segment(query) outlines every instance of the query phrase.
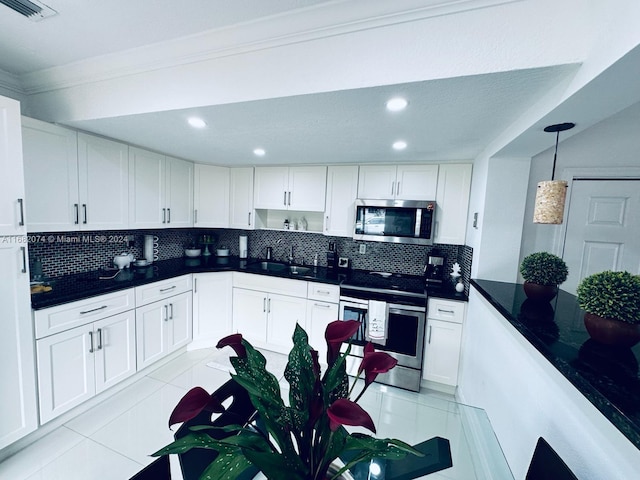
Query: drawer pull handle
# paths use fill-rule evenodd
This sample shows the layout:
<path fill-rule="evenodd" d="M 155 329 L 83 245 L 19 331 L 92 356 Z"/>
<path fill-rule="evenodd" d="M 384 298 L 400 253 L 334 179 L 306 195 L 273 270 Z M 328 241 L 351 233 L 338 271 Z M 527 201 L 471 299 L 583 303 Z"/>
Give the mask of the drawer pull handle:
<path fill-rule="evenodd" d="M 89 334 L 90 345 L 89 349 L 89 353 L 94 353 L 93 338 L 93 331 L 90 331 Z"/>
<path fill-rule="evenodd" d="M 452 310 L 445 310 L 438 308 L 438 312 L 443 313 L 455 314 L 456 313 Z"/>
<path fill-rule="evenodd" d="M 317 290 L 318 295 L 319 294 L 328 295 L 331 293 L 329 291 L 325 290 Z"/>
<path fill-rule="evenodd" d="M 170 291 L 176 288 L 176 287 L 174 284 L 173 286 L 158 290 L 161 292 L 159 293 L 163 293 L 169 291 Z"/>
<path fill-rule="evenodd" d="M 82 315 L 95 312 L 98 311 L 108 308 L 108 306 L 107 305 L 103 305 L 103 306 L 93 309 L 86 311 L 81 311 L 80 314 Z"/>
<path fill-rule="evenodd" d="M 314 306 L 322 308 L 326 308 L 327 309 L 331 308 L 331 305 L 328 304 L 314 303 Z"/>

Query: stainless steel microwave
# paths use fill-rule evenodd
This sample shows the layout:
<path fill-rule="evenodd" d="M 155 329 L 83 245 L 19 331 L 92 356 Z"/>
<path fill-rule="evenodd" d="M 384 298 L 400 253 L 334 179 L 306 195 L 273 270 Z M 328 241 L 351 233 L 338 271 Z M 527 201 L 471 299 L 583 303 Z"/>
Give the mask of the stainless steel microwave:
<path fill-rule="evenodd" d="M 356 240 L 362 240 L 427 245 L 433 244 L 436 201 L 381 200 L 357 199 L 355 203 L 356 208 L 354 233 L 352 237 Z"/>

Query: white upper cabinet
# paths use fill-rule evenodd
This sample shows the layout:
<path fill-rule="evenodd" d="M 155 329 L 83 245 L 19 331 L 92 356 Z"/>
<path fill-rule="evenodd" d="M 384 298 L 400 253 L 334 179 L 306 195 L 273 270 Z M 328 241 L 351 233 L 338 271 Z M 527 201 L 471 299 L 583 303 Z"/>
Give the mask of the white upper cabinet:
<path fill-rule="evenodd" d="M 267 209 L 323 212 L 325 207 L 326 175 L 327 166 L 312 166 L 310 167 L 255 167 L 254 205 L 255 209 Z"/>
<path fill-rule="evenodd" d="M 22 117 L 22 126 L 26 195 L 29 212 L 28 227 L 29 231 L 41 232 L 77 230 L 79 223 L 78 173 L 77 150 L 77 135 L 75 131 L 30 118 Z"/>
<path fill-rule="evenodd" d="M 358 198 L 369 199 L 427 200 L 435 200 L 438 178 L 438 165 L 431 164 L 429 165 L 368 165 L 360 166 L 358 186 Z"/>
<path fill-rule="evenodd" d="M 0 96 L 0 170 L 2 174 L 0 193 L 0 235 L 18 235 L 26 233 L 25 218 L 23 160 L 20 124 L 20 105 L 17 101 Z"/>
<path fill-rule="evenodd" d="M 324 226 L 323 230 L 326 235 L 347 237 L 351 237 L 353 233 L 355 218 L 355 199 L 357 198 L 358 178 L 358 166 L 329 166 L 327 170 L 327 180 L 325 209 Z"/>
<path fill-rule="evenodd" d="M 441 164 L 439 170 L 436 200 L 436 215 L 435 242 L 442 244 L 465 244 L 468 211 L 472 173 L 472 164 Z"/>
<path fill-rule="evenodd" d="M 79 221 L 81 230 L 96 230 L 125 229 L 129 227 L 128 188 L 129 183 L 128 166 L 128 145 L 103 138 L 82 133 L 78 133 L 78 154 L 79 198 L 80 202 Z"/>
<path fill-rule="evenodd" d="M 254 171 L 253 167 L 245 167 L 241 168 L 230 168 L 230 198 L 229 227 L 240 229 L 254 229 L 255 223 L 253 206 L 254 200 Z"/>
<path fill-rule="evenodd" d="M 219 228 L 224 228 L 229 227 L 230 179 L 230 175 L 229 168 L 209 165 L 195 164 L 194 191 L 194 227 Z"/>
<path fill-rule="evenodd" d="M 169 157 L 134 147 L 129 148 L 129 215 L 131 228 L 192 227 L 193 211 L 193 163 Z"/>

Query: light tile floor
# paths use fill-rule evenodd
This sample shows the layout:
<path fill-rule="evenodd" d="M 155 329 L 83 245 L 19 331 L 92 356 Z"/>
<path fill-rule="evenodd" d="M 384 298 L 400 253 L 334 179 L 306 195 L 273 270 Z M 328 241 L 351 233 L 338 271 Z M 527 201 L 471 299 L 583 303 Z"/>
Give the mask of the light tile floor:
<path fill-rule="evenodd" d="M 0 479 L 5 480 L 126 480 L 154 460 L 149 454 L 171 442 L 173 433 L 167 426 L 169 414 L 181 396 L 192 386 L 199 385 L 211 392 L 229 378 L 229 372 L 211 367 L 229 353 L 215 350 L 200 350 L 185 353 L 88 411 L 76 417 L 0 464 Z M 410 443 L 416 443 L 436 435 L 449 438 L 454 455 L 467 444 L 455 418 L 458 413 L 450 411 L 453 397 L 436 393 L 418 394 L 376 384 L 371 387 L 360 402 L 376 422 L 379 436 L 400 438 Z M 452 468 L 428 477 L 432 479 L 474 479 L 473 465 L 466 461 L 458 463 Z"/>

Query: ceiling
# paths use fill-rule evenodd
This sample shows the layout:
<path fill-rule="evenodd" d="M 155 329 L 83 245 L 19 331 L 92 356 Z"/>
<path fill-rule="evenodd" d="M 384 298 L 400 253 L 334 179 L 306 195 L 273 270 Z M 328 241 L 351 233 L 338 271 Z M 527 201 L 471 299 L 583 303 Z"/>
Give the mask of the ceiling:
<path fill-rule="evenodd" d="M 571 112 L 582 114 L 584 103 L 594 99 L 591 93 L 567 109 L 565 99 L 533 116 L 533 120 L 502 145 L 498 142 L 506 130 L 522 123 L 522 117 L 539 109 L 540 100 L 572 82 L 581 66 L 581 55 L 567 55 L 570 61 L 539 61 L 536 67 L 512 60 L 515 65 L 480 71 L 469 68 L 457 74 L 435 72 L 418 81 L 392 82 L 359 88 L 330 89 L 308 94 L 279 95 L 247 101 L 213 102 L 193 100 L 188 108 L 148 108 L 140 113 L 121 114 L 114 112 L 79 118 L 69 115 L 49 120 L 197 162 L 225 165 L 243 165 L 313 163 L 352 163 L 402 161 L 454 161 L 474 159 L 494 143 L 512 155 L 532 155 L 551 146 L 554 139 L 542 133 L 543 122 L 575 121 L 579 126 L 576 132 L 603 119 L 590 113 L 583 122 Z M 0 4 L 0 81 L 10 79 L 29 104 L 37 105 L 41 91 L 27 86 L 35 79 L 64 71 L 89 71 L 94 59 L 116 60 L 134 52 L 147 55 L 147 47 L 156 45 L 169 53 L 177 41 L 199 44 L 203 34 L 214 32 L 228 42 L 239 41 L 244 29 L 291 24 L 302 18 L 322 18 L 332 11 L 364 12 L 364 0 L 189 0 L 185 3 L 166 0 L 111 0 L 107 2 L 72 0 L 46 0 L 46 4 L 59 14 L 35 23 Z M 534 4 L 535 0 L 401 0 L 408 13 L 428 9 L 436 20 L 443 16 L 444 8 L 460 10 L 454 13 L 467 22 L 475 11 L 503 4 Z M 400 94 L 410 102 L 404 112 L 387 112 L 385 101 Z M 385 1 L 367 2 L 378 6 L 376 22 L 387 21 L 392 15 Z M 208 125 L 203 129 L 193 129 L 185 123 L 189 116 L 200 116 Z M 407 149 L 395 152 L 390 145 L 397 140 L 407 141 Z M 265 157 L 255 157 L 252 152 L 257 146 L 266 149 Z M 89 79 L 84 81 L 87 93 L 100 82 Z M 354 14 L 344 20 L 344 25 L 357 24 Z M 450 59 L 450 65 L 472 63 L 462 59 Z M 160 97 L 170 90 L 153 85 Z M 63 99 L 66 85 L 56 87 Z M 550 50 L 540 47 L 542 54 L 551 55 Z M 611 110 L 619 110 L 626 105 L 617 105 Z M 499 58 L 505 52 L 492 52 Z"/>

